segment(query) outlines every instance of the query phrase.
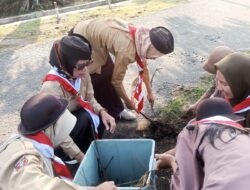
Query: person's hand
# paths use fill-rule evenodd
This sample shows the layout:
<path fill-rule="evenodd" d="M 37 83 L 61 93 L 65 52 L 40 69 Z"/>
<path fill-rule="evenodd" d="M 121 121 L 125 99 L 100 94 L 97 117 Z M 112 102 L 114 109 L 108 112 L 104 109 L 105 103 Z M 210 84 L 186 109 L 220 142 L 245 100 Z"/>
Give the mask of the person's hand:
<path fill-rule="evenodd" d="M 131 110 L 137 110 L 134 103 L 131 101 L 125 103 L 127 108 Z"/>
<path fill-rule="evenodd" d="M 175 157 L 173 155 L 164 153 L 162 154 L 155 154 L 156 162 L 156 169 L 160 169 L 167 168 L 171 167 L 174 172 L 176 171 L 177 165 L 175 159 Z"/>
<path fill-rule="evenodd" d="M 154 94 L 152 93 L 148 94 L 147 93 L 147 98 L 152 108 L 154 106 L 155 98 Z"/>
<path fill-rule="evenodd" d="M 167 150 L 169 151 L 164 152 L 164 154 L 171 154 L 169 155 L 175 156 L 175 146 L 174 148 Z"/>
<path fill-rule="evenodd" d="M 195 103 L 196 104 L 187 105 L 189 106 L 185 108 L 185 112 L 190 112 L 195 113 L 197 108 L 197 104 Z"/>
<path fill-rule="evenodd" d="M 79 152 L 74 158 L 76 160 L 80 163 L 83 159 L 84 157 L 84 153 L 83 152 Z"/>
<path fill-rule="evenodd" d="M 115 185 L 113 181 L 107 181 L 109 182 L 105 182 L 99 185 L 95 188 L 93 189 L 96 190 L 118 190 L 118 189 Z"/>
<path fill-rule="evenodd" d="M 195 113 L 197 108 L 197 104 L 195 103 L 196 104 L 189 105 L 185 105 L 183 108 L 183 112 L 181 116 L 183 118 L 188 118 L 195 117 Z"/>
<path fill-rule="evenodd" d="M 112 133 L 114 133 L 116 127 L 116 123 L 114 118 L 108 114 L 105 110 L 102 110 L 100 113 L 100 115 L 102 119 L 102 121 L 106 129 L 107 130 L 111 132 Z"/>

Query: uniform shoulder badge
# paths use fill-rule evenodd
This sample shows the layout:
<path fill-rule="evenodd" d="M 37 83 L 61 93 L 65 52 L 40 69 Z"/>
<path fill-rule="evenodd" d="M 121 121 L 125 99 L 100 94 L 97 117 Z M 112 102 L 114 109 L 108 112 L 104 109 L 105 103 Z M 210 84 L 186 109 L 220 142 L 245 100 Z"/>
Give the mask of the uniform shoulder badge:
<path fill-rule="evenodd" d="M 14 166 L 16 171 L 18 172 L 19 170 L 27 165 L 28 165 L 28 159 L 24 156 L 23 156 L 16 162 L 15 166 Z"/>

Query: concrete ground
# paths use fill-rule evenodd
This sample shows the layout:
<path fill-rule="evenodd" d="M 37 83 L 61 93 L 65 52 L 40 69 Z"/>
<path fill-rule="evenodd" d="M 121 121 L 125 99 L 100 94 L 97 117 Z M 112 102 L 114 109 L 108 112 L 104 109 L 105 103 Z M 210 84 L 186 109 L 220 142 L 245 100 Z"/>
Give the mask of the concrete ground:
<path fill-rule="evenodd" d="M 176 7 L 160 11 L 154 14 L 137 18 L 133 18 L 133 22 L 138 25 L 142 25 L 151 27 L 161 25 L 165 26 L 172 31 L 175 39 L 175 52 L 158 59 L 154 61 L 150 61 L 149 66 L 151 73 L 157 68 L 161 68 L 160 72 L 156 74 L 153 83 L 153 89 L 157 97 L 156 106 L 161 104 L 169 98 L 171 90 L 178 84 L 184 85 L 188 85 L 197 83 L 203 71 L 201 66 L 207 55 L 215 46 L 222 45 L 226 45 L 236 50 L 243 50 L 249 48 L 250 40 L 250 1 L 240 0 L 191 0 Z M 19 122 L 19 112 L 22 105 L 27 98 L 39 91 L 42 78 L 49 70 L 48 59 L 52 40 L 41 44 L 26 44 L 21 49 L 0 52 L 0 115 L 0 141 L 6 139 L 11 132 L 16 132 L 16 127 Z M 136 70 L 135 63 L 130 67 L 124 83 L 129 90 L 131 79 L 135 76 Z M 147 104 L 144 112 L 150 112 Z M 2 43 L 7 37 L 1 40 Z"/>

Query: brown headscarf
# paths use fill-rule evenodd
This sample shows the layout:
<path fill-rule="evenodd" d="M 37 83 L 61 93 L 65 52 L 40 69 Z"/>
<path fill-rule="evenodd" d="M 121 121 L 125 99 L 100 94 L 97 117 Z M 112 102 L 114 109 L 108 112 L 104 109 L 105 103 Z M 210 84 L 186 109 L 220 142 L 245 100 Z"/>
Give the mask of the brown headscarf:
<path fill-rule="evenodd" d="M 239 103 L 245 99 L 246 97 L 250 95 L 250 82 L 249 78 L 250 74 L 250 57 L 244 54 L 240 53 L 234 53 L 227 56 L 217 63 L 215 65 L 218 70 L 222 73 L 230 87 L 233 94 L 234 98 L 230 100 L 231 105 L 233 106 Z"/>
<path fill-rule="evenodd" d="M 210 54 L 207 60 L 204 64 L 203 66 L 204 70 L 205 70 L 210 73 L 212 74 L 216 74 L 216 68 L 214 67 L 214 63 L 215 64 L 221 60 L 226 56 L 234 52 L 233 50 L 226 46 L 219 46 L 215 48 L 214 48 Z"/>

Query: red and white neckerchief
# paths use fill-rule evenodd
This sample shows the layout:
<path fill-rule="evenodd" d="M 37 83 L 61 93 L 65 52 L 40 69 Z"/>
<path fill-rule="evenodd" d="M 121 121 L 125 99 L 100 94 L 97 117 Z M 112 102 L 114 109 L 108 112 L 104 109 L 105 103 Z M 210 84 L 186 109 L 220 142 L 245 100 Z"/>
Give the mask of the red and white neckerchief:
<path fill-rule="evenodd" d="M 212 117 L 206 118 L 198 121 L 194 121 L 188 124 L 189 125 L 207 124 L 220 124 L 224 125 L 231 126 L 239 128 L 244 128 L 240 124 L 226 117 L 222 116 L 214 116 Z"/>
<path fill-rule="evenodd" d="M 247 111 L 250 110 L 250 94 L 246 99 L 241 102 L 233 107 L 234 114 L 235 113 L 242 113 Z"/>
<path fill-rule="evenodd" d="M 138 113 L 139 111 L 140 113 L 143 108 L 144 102 L 144 95 L 142 89 L 143 78 L 142 77 L 142 72 L 144 68 L 144 64 L 141 59 L 136 52 L 136 60 L 139 72 L 139 74 L 137 78 L 138 81 L 137 82 L 132 94 L 133 97 L 131 99 L 132 101 L 134 97 L 136 99 L 138 103 L 137 104 L 137 109 Z M 135 36 L 136 28 L 130 25 L 128 27 L 130 35 L 131 35 L 132 39 L 135 39 Z"/>
<path fill-rule="evenodd" d="M 133 91 L 133 93 L 131 99 L 132 101 L 135 98 L 137 101 L 137 112 L 141 112 L 142 108 L 143 110 L 144 100 L 144 96 L 142 90 L 142 82 L 143 80 L 141 76 L 140 75 L 135 79 L 137 80 L 136 85 Z"/>
<path fill-rule="evenodd" d="M 56 81 L 60 83 L 64 88 L 67 91 L 76 96 L 76 98 L 78 102 L 81 106 L 83 108 L 88 112 L 92 119 L 94 126 L 96 134 L 98 134 L 98 127 L 100 123 L 100 121 L 99 117 L 94 111 L 93 107 L 79 95 L 80 87 L 81 83 L 81 79 L 80 78 L 76 79 L 74 85 L 68 80 L 60 75 L 55 69 L 56 68 L 52 68 L 48 74 L 47 74 L 43 80 L 43 82 L 48 81 Z"/>
<path fill-rule="evenodd" d="M 31 139 L 32 141 L 32 143 L 39 152 L 45 157 L 49 159 L 51 159 L 53 168 L 56 175 L 62 179 L 65 179 L 72 180 L 72 177 L 67 167 L 62 160 L 58 157 L 54 155 L 54 150 L 53 145 L 51 141 L 47 135 L 43 132 L 38 132 L 38 133 L 30 135 L 25 135 L 25 137 Z"/>

